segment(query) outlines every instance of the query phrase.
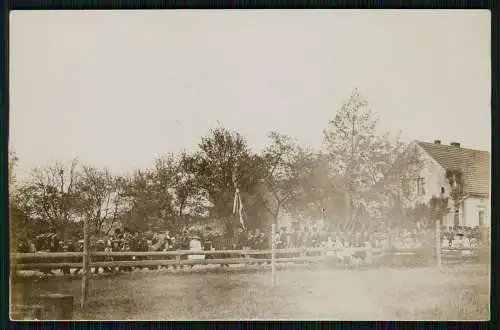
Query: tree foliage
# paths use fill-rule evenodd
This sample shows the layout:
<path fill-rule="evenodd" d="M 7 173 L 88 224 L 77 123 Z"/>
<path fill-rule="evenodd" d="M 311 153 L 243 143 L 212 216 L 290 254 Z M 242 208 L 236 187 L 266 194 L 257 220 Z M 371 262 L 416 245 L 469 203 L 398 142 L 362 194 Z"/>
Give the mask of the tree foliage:
<path fill-rule="evenodd" d="M 175 212 L 172 206 L 172 197 L 168 190 L 172 178 L 171 174 L 164 171 L 156 171 L 148 169 L 146 170 L 139 170 L 133 173 L 131 177 L 123 180 L 123 194 L 125 201 L 126 211 L 122 216 L 121 221 L 125 227 L 134 230 L 147 230 L 153 227 L 169 225 L 170 220 L 174 218 Z"/>
<path fill-rule="evenodd" d="M 324 144 L 330 159 L 332 170 L 341 180 L 345 195 L 345 224 L 351 223 L 362 210 L 361 193 L 367 190 L 371 183 L 374 177 L 373 168 L 373 152 L 380 148 L 380 140 L 376 133 L 378 119 L 376 115 L 368 109 L 368 103 L 359 92 L 356 88 L 352 93 L 350 97 L 337 112 L 334 119 L 330 120 L 328 129 L 324 131 Z"/>
<path fill-rule="evenodd" d="M 321 219 L 326 220 L 329 225 L 334 227 L 339 225 L 339 221 L 344 214 L 344 192 L 341 179 L 330 170 L 330 164 L 327 156 L 319 153 L 308 152 L 303 154 L 298 160 L 296 167 L 301 170 L 298 177 L 299 185 L 297 191 L 288 207 L 291 213 L 298 218 L 312 219 L 316 220 Z"/>
<path fill-rule="evenodd" d="M 197 185 L 206 195 L 211 205 L 210 210 L 210 215 L 224 220 L 226 225 L 226 229 L 230 232 L 234 230 L 235 222 L 232 215 L 235 190 L 237 185 L 244 195 L 255 191 L 258 181 L 252 168 L 256 161 L 249 149 L 246 141 L 239 133 L 230 131 L 221 127 L 210 130 L 207 136 L 203 137 L 199 146 L 200 151 L 195 156 L 196 160 L 195 165 L 197 176 Z"/>
<path fill-rule="evenodd" d="M 391 219 L 407 219 L 405 212 L 409 207 L 410 193 L 409 186 L 416 177 L 421 169 L 422 163 L 418 151 L 402 142 L 398 136 L 392 140 L 389 134 L 383 135 L 377 134 L 378 124 L 378 116 L 368 109 L 368 103 L 356 89 L 331 121 L 329 129 L 324 132 L 326 149 L 330 158 L 330 163 L 332 170 L 342 182 L 345 192 L 346 225 L 351 225 L 362 218 L 373 219 L 384 217 Z"/>
<path fill-rule="evenodd" d="M 77 171 L 78 162 L 75 160 L 68 165 L 59 163 L 49 166 L 37 168 L 32 171 L 31 180 L 26 184 L 20 186 L 17 200 L 18 206 L 29 219 L 46 225 L 46 229 L 54 231 L 63 237 L 68 223 L 78 221 L 80 215 L 78 211 L 77 202 L 78 193 L 76 189 Z"/>
<path fill-rule="evenodd" d="M 301 162 L 305 165 L 305 161 L 307 157 L 306 152 L 300 149 L 296 142 L 289 137 L 276 132 L 271 132 L 268 137 L 270 138 L 271 142 L 265 149 L 261 158 L 261 163 L 259 176 L 261 176 L 261 181 L 265 184 L 267 192 L 264 204 L 264 206 L 276 223 L 283 208 L 287 208 L 291 203 L 296 195 L 297 196 L 301 181 L 303 181 L 303 170 Z"/>
<path fill-rule="evenodd" d="M 297 142 L 289 136 L 274 131 L 268 135 L 270 142 L 264 150 L 258 153 L 251 151 L 244 137 L 238 133 L 222 127 L 213 128 L 201 139 L 197 151 L 190 153 L 168 154 L 155 160 L 150 168 L 139 170 L 127 176 L 113 176 L 109 170 L 80 165 L 75 161 L 69 165 L 57 164 L 33 170 L 30 181 L 19 185 L 11 197 L 11 217 L 18 228 L 43 228 L 63 234 L 67 228 L 85 218 L 90 220 L 94 233 L 98 235 L 108 233 L 116 223 L 137 231 L 161 227 L 175 230 L 188 225 L 191 218 L 208 217 L 222 220 L 231 233 L 237 223 L 232 214 L 236 187 L 240 190 L 248 227 L 261 229 L 270 222 L 276 223 L 284 211 L 298 218 L 324 219 L 333 227 L 349 228 L 370 226 L 381 218 L 394 225 L 397 221 L 411 221 L 431 212 L 420 205 L 414 205 L 411 186 L 423 166 L 418 150 L 387 134 L 378 135 L 378 116 L 368 108 L 367 100 L 356 89 L 336 113 L 323 134 L 325 148 L 322 152 L 301 148 Z M 13 153 L 9 155 L 9 169 L 12 174 L 17 158 Z M 449 172 L 450 185 L 460 179 L 459 173 Z M 455 200 L 462 198 L 456 189 Z M 13 185 L 15 181 L 13 175 L 8 184 Z"/>
<path fill-rule="evenodd" d="M 77 208 L 81 215 L 88 219 L 95 235 L 99 235 L 100 233 L 109 234 L 117 223 L 123 210 L 125 205 L 124 194 L 121 178 L 113 176 L 108 169 L 99 169 L 89 166 L 83 166 L 78 178 L 76 185 L 77 197 Z"/>

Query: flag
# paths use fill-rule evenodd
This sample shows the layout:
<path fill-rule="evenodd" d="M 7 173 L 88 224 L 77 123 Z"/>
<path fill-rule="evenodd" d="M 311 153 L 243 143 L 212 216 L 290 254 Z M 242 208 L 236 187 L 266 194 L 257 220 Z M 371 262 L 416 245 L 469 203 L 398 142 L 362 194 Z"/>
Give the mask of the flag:
<path fill-rule="evenodd" d="M 240 223 L 243 229 L 246 230 L 246 229 L 243 216 L 244 211 L 243 210 L 243 205 L 241 201 L 241 197 L 242 196 L 238 195 L 239 201 L 239 211 Z"/>
<path fill-rule="evenodd" d="M 240 189 L 236 189 L 234 202 L 233 205 L 233 215 L 236 215 L 238 211 L 239 221 L 243 229 L 246 230 L 245 224 L 244 221 L 244 211 L 239 190 Z"/>
<path fill-rule="evenodd" d="M 233 215 L 235 215 L 237 210 L 238 210 L 238 206 L 239 198 L 238 200 L 239 193 L 239 189 L 236 189 L 234 201 L 233 206 Z"/>

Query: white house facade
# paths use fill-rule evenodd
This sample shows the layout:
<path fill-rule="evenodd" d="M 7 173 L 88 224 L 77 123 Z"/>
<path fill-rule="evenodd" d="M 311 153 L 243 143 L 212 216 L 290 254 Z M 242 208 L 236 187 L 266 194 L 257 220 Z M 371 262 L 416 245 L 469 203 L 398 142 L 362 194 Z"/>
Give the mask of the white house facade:
<path fill-rule="evenodd" d="M 451 197 L 449 201 L 449 211 L 443 220 L 443 227 L 465 226 L 470 227 L 491 226 L 490 213 L 490 153 L 485 151 L 463 148 L 457 142 L 450 145 L 441 144 L 441 141 L 437 140 L 432 143 L 417 141 L 411 142 L 420 151 L 423 162 L 423 167 L 418 178 L 416 178 L 413 189 L 415 202 L 428 203 L 433 196 L 439 196 L 450 197 L 452 188 L 446 175 L 447 170 L 455 171 L 460 170 L 463 174 L 462 179 L 463 198 L 457 211 Z M 458 223 L 455 223 L 455 214 L 458 210 Z"/>

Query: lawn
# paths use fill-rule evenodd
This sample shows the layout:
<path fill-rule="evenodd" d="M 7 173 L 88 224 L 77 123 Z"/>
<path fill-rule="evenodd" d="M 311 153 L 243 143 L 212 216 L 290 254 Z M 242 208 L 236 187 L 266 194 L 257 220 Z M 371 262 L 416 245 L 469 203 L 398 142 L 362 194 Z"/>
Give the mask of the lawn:
<path fill-rule="evenodd" d="M 248 266 L 244 269 L 238 268 L 223 270 L 216 268 L 176 272 L 164 271 L 136 272 L 93 276 L 87 311 L 82 311 L 79 306 L 81 279 L 77 276 L 25 277 L 15 282 L 12 288 L 13 299 L 19 299 L 22 291 L 34 294 L 54 292 L 75 295 L 75 319 L 104 320 L 125 319 L 144 320 L 283 319 L 372 320 L 481 320 L 489 318 L 489 269 L 482 265 L 445 266 L 440 270 L 433 268 L 382 268 L 353 270 L 281 266 L 277 273 L 277 282 L 275 286 L 271 286 L 271 274 L 268 267 Z"/>

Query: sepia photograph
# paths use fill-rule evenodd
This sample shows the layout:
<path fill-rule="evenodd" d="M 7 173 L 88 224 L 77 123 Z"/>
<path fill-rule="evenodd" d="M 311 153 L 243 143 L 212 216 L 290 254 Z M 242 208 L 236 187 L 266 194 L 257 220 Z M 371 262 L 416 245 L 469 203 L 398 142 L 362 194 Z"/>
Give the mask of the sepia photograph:
<path fill-rule="evenodd" d="M 14 321 L 67 320 L 181 320 L 488 321 L 490 317 L 491 235 L 491 13 L 486 10 L 28 10 L 9 13 L 9 211 L 10 319 Z"/>

